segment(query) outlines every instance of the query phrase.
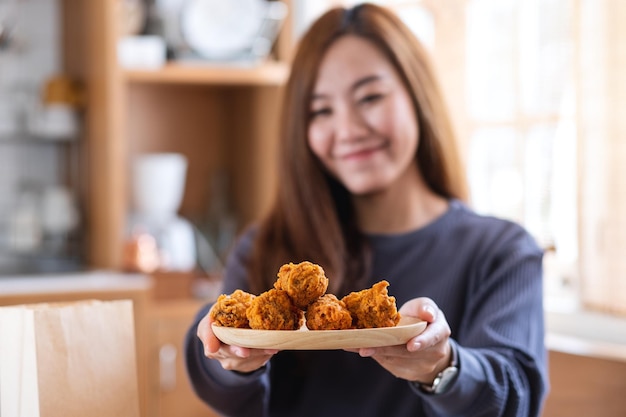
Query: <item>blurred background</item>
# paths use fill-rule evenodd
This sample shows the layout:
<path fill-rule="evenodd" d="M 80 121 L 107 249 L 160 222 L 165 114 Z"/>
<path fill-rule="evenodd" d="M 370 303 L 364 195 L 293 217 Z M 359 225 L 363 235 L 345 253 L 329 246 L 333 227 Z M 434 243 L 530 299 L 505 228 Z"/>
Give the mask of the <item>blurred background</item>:
<path fill-rule="evenodd" d="M 159 407 L 144 406 L 149 415 L 166 415 L 180 405 L 175 394 L 178 357 L 176 338 L 199 304 L 216 296 L 225 256 L 237 233 L 266 210 L 276 181 L 274 151 L 281 87 L 287 78 L 290 55 L 301 34 L 316 17 L 334 5 L 353 5 L 354 1 L 306 0 L 277 1 L 251 0 L 0 0 L 0 275 L 0 290 L 19 302 L 34 285 L 64 291 L 52 278 L 71 277 L 107 279 L 135 274 L 149 277 L 150 298 L 159 301 L 147 315 L 158 329 L 174 327 L 172 342 L 145 360 L 158 360 L 164 370 L 154 377 L 161 393 Z M 479 212 L 512 219 L 526 226 L 545 250 L 545 298 L 552 350 L 577 355 L 552 358 L 557 365 L 582 364 L 587 379 L 597 379 L 597 393 L 565 384 L 573 375 L 559 376 L 553 397 L 567 400 L 578 411 L 626 388 L 626 256 L 626 117 L 626 27 L 626 2 L 619 0 L 390 0 L 375 2 L 395 9 L 432 54 L 457 132 L 471 188 L 471 205 Z M 625 404 L 602 405 L 598 415 L 626 415 Z M 560 404 L 549 409 L 551 415 L 574 415 Z M 22 283 L 14 291 L 1 281 Z M 41 290 L 41 299 L 49 299 L 49 290 Z M 583 362 L 589 357 L 608 362 Z"/>
<path fill-rule="evenodd" d="M 471 186 L 472 204 L 478 211 L 516 220 L 526 226 L 546 250 L 546 293 L 551 309 L 575 309 L 580 302 L 601 310 L 626 312 L 626 266 L 619 256 L 625 243 L 626 227 L 622 218 L 626 183 L 620 167 L 623 151 L 620 110 L 626 105 L 621 74 L 626 52 L 618 18 L 626 5 L 614 0 L 494 0 L 378 1 L 395 9 L 433 53 L 461 144 Z M 86 184 L 80 155 L 84 81 L 64 70 L 64 37 L 62 4 L 55 0 L 1 0 L 0 7 L 0 219 L 0 272 L 8 273 L 19 268 L 49 270 L 80 268 L 85 260 L 85 237 L 77 233 L 84 204 L 79 195 Z M 184 0 L 122 1 L 121 36 L 133 39 L 136 51 L 119 57 L 126 68 L 159 66 L 168 58 L 183 62 L 253 62 L 267 58 L 287 15 L 286 7 L 275 9 L 273 24 L 255 56 L 239 44 L 253 43 L 259 29 L 254 20 L 263 21 L 267 11 L 259 10 L 242 19 L 252 28 L 225 47 L 219 33 L 246 32 L 240 28 L 225 30 L 226 23 L 209 30 L 181 17 Z M 291 45 L 314 18 L 334 4 L 353 5 L 353 1 L 292 1 L 288 28 Z M 213 2 L 192 2 L 200 5 L 185 13 L 210 19 L 219 13 L 202 11 Z M 213 188 L 227 187 L 228 174 L 214 180 Z M 29 259 L 13 266 L 7 256 Z M 218 10 L 222 17 L 239 11 Z M 226 226 L 233 234 L 235 218 Z M 159 55 L 159 46 L 164 47 L 166 56 Z M 223 236 L 221 246 L 227 245 L 228 236 Z M 203 35 L 214 42 L 203 42 Z"/>

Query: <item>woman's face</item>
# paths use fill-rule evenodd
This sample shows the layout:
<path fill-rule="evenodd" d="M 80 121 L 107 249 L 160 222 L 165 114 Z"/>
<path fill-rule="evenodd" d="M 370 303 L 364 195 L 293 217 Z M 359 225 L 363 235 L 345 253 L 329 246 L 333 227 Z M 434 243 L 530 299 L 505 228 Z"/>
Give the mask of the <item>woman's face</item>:
<path fill-rule="evenodd" d="M 392 185 L 413 166 L 418 140 L 418 126 L 413 106 L 409 95 L 394 67 L 374 45 L 359 37 L 348 35 L 337 40 L 328 50 L 321 63 L 310 104 L 310 119 L 308 129 L 308 143 L 312 151 L 321 161 L 328 171 L 353 194 L 364 195 L 383 191 Z"/>

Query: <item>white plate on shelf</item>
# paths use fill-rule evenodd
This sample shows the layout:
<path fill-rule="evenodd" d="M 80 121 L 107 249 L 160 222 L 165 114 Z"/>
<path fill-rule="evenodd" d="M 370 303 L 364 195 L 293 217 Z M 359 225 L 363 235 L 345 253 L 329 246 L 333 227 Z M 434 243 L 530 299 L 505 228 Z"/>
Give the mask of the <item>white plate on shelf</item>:
<path fill-rule="evenodd" d="M 212 328 L 216 337 L 226 344 L 244 347 L 262 349 L 295 350 L 323 350 L 346 349 L 391 346 L 403 344 L 423 332 L 427 325 L 425 321 L 410 317 L 403 317 L 398 325 L 394 327 L 373 328 L 365 329 L 331 330 L 309 330 L 304 327 L 299 330 L 259 330 L 235 328 L 218 326 L 214 324 Z"/>
<path fill-rule="evenodd" d="M 183 5 L 180 16 L 180 25 L 182 34 L 189 47 L 206 59 L 221 60 L 236 58 L 251 48 L 261 30 L 268 6 L 266 0 L 189 0 Z"/>

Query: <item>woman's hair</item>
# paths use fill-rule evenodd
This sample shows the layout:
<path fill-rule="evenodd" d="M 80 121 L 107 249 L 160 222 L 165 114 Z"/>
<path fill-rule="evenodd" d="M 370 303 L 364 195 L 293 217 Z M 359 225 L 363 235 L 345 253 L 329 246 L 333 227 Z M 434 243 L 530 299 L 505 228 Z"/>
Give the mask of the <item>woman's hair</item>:
<path fill-rule="evenodd" d="M 278 269 L 283 263 L 307 260 L 322 265 L 330 281 L 329 290 L 337 294 L 341 294 L 363 285 L 369 270 L 368 248 L 356 225 L 349 193 L 341 184 L 328 175 L 308 145 L 307 134 L 310 117 L 310 101 L 320 64 L 330 45 L 343 35 L 354 35 L 368 40 L 383 52 L 398 72 L 413 101 L 419 128 L 419 137 L 416 162 L 428 187 L 441 197 L 466 199 L 466 185 L 446 107 L 427 53 L 412 33 L 395 14 L 384 8 L 370 4 L 362 4 L 349 9 L 335 8 L 322 15 L 302 37 L 293 61 L 283 100 L 280 138 L 279 175 L 277 198 L 269 214 L 260 225 L 251 262 L 249 266 L 251 290 L 257 293 L 267 290 L 275 280 Z"/>

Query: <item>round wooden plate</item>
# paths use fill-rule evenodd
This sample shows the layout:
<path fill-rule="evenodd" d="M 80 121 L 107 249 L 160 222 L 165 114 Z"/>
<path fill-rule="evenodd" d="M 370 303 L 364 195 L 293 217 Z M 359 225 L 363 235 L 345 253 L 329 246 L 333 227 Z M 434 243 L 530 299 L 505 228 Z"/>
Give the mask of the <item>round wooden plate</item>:
<path fill-rule="evenodd" d="M 336 330 L 325 330 L 311 331 L 304 326 L 299 330 L 259 330 L 225 327 L 214 325 L 212 327 L 214 334 L 225 344 L 244 347 L 262 349 L 295 350 L 321 350 L 344 349 L 390 346 L 404 344 L 413 337 L 423 332 L 426 327 L 427 322 L 411 317 L 403 317 L 397 326 L 393 327 L 362 329 Z"/>

